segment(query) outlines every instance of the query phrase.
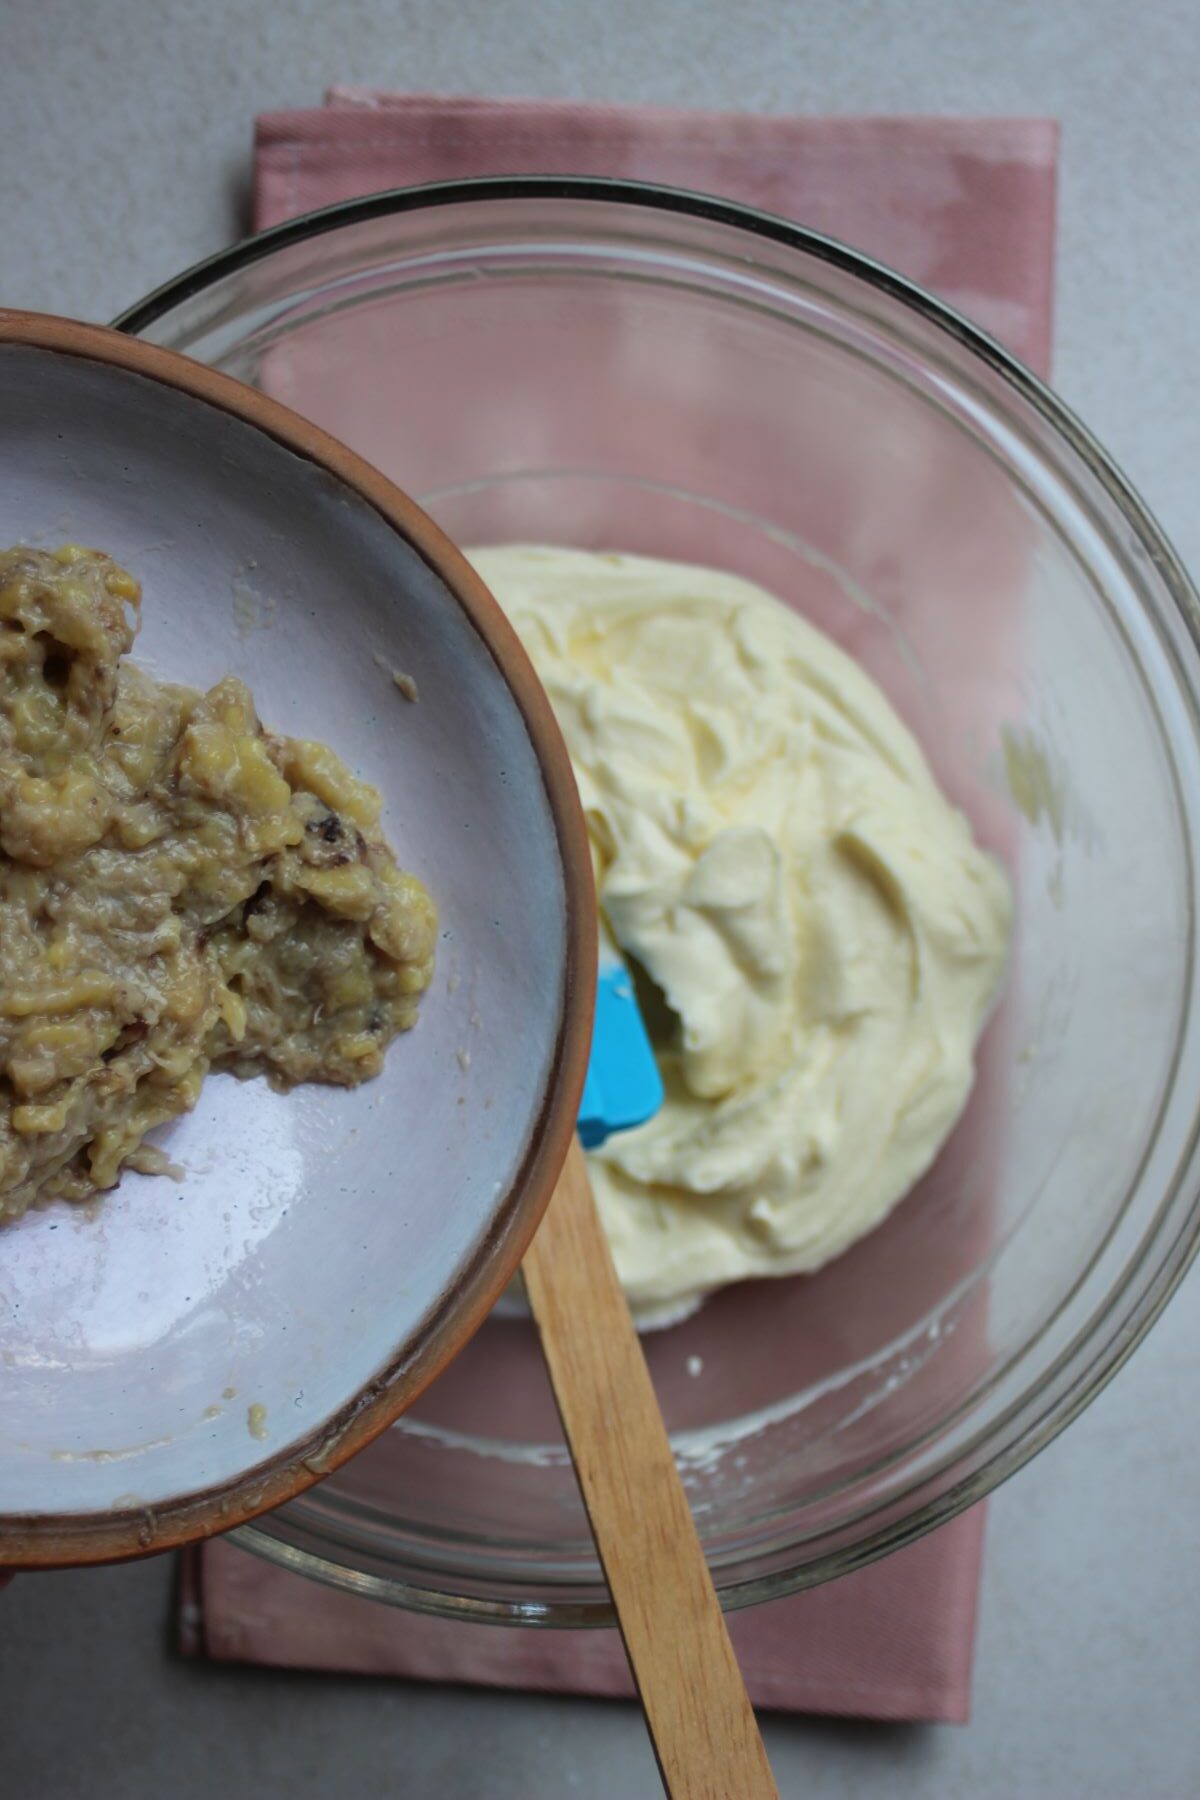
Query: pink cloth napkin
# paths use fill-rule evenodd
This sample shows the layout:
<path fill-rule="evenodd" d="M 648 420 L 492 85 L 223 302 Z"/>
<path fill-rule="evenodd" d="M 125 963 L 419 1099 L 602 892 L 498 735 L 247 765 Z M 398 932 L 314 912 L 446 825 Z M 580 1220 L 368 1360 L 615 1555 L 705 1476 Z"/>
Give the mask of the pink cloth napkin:
<path fill-rule="evenodd" d="M 751 1699 L 756 1707 L 867 1717 L 880 1720 L 964 1722 L 970 1714 L 970 1682 L 984 1509 L 979 1506 L 897 1554 L 834 1583 L 730 1617 L 730 1631 Z M 276 1666 L 393 1676 L 527 1690 L 632 1698 L 635 1691 L 616 1630 L 570 1632 L 467 1624 L 419 1616 L 323 1587 L 261 1561 L 225 1541 L 184 1553 L 180 1598 L 180 1643 L 185 1654 Z"/>
<path fill-rule="evenodd" d="M 708 192 L 776 213 L 842 239 L 913 278 L 967 313 L 1042 373 L 1048 368 L 1051 331 L 1058 131 L 1055 121 L 1034 119 L 805 119 L 567 103 L 388 95 L 334 86 L 324 108 L 264 115 L 257 120 L 254 199 L 256 229 L 305 211 L 391 187 L 441 180 L 516 173 L 567 173 L 648 180 Z"/>
<path fill-rule="evenodd" d="M 1058 128 L 1046 120 L 802 120 L 549 103 L 391 96 L 334 88 L 324 109 L 268 115 L 257 121 L 254 218 L 260 228 L 316 207 L 384 188 L 448 178 L 519 172 L 626 176 L 699 189 L 780 213 L 854 244 L 944 296 L 1045 373 L 1050 341 Z M 730 1626 L 752 1699 L 760 1706 L 887 1719 L 961 1721 L 967 1719 L 984 1513 L 980 1506 L 884 1561 L 825 1587 L 734 1616 Z M 213 1658 L 594 1695 L 632 1695 L 632 1684 L 616 1632 L 540 1632 L 435 1621 L 336 1593 L 260 1562 L 225 1541 L 185 1553 L 180 1618 L 183 1651 Z"/>

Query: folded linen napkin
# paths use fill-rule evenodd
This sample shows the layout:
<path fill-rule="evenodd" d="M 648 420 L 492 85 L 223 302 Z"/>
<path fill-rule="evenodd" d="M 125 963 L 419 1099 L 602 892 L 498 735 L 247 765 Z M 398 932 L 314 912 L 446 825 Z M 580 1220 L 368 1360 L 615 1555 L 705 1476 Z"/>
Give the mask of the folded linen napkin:
<path fill-rule="evenodd" d="M 325 108 L 268 115 L 257 121 L 254 222 L 261 228 L 316 207 L 389 187 L 460 177 L 523 172 L 625 176 L 708 191 L 790 217 L 860 247 L 951 301 L 1043 373 L 1048 367 L 1058 128 L 1045 120 L 765 118 L 623 107 L 386 95 L 335 87 Z M 885 1719 L 959 1721 L 967 1718 L 984 1515 L 980 1506 L 884 1561 L 826 1586 L 733 1617 L 733 1637 L 753 1701 L 760 1706 Z M 226 1541 L 185 1553 L 179 1625 L 184 1652 L 219 1659 L 600 1695 L 632 1695 L 627 1665 L 616 1632 L 543 1632 L 429 1620 L 335 1592 L 258 1561 Z"/>

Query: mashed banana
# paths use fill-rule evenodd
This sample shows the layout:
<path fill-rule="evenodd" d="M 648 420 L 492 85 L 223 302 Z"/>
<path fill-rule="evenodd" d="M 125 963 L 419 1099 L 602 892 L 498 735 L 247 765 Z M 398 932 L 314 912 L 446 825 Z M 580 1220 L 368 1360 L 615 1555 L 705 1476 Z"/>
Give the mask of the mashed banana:
<path fill-rule="evenodd" d="M 618 944 L 639 971 L 667 1092 L 662 1112 L 642 1128 L 614 1136 L 589 1158 L 593 1185 L 620 1276 L 642 1323 L 688 1311 L 707 1290 L 739 1278 L 813 1270 L 877 1225 L 929 1165 L 959 1115 L 972 1084 L 974 1044 L 1003 973 L 1012 906 L 1005 874 L 938 790 L 918 747 L 875 684 L 834 644 L 762 590 L 725 573 L 642 558 L 513 545 L 474 552 L 472 559 L 516 626 L 546 687 L 569 747 L 589 825 L 601 907 Z"/>
<path fill-rule="evenodd" d="M 19 548 L 0 554 L 0 1220 L 53 1196 L 78 1201 L 115 1184 L 123 1167 L 161 1167 L 145 1133 L 193 1106 L 209 1067 L 266 1077 L 280 1089 L 308 1080 L 353 1085 L 379 1072 L 388 1042 L 415 1021 L 419 997 L 431 980 L 437 917 L 421 881 L 399 870 L 379 830 L 379 797 L 319 743 L 276 736 L 261 726 L 246 686 L 230 676 L 205 693 L 156 681 L 122 660 L 135 638 L 141 592 L 133 578 L 100 552 L 69 546 L 54 552 Z"/>

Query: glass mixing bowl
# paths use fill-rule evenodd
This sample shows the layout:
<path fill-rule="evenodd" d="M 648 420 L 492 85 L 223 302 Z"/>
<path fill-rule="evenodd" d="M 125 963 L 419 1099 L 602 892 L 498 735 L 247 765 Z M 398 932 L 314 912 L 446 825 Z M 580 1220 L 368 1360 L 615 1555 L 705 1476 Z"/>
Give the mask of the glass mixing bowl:
<path fill-rule="evenodd" d="M 272 391 L 380 465 L 463 545 L 521 539 L 633 550 L 722 566 L 763 583 L 845 645 L 880 682 L 921 741 L 942 783 L 1010 867 L 1017 896 L 1011 973 L 982 1045 L 975 1094 L 935 1167 L 881 1229 L 817 1275 L 735 1287 L 645 1346 L 723 1604 L 743 1606 L 846 1572 L 954 1515 L 1024 1463 L 1092 1398 L 1146 1331 L 1197 1250 L 1200 1017 L 1193 1002 L 1200 777 L 1198 599 L 1157 526 L 1113 465 L 1060 403 L 1000 348 L 927 295 L 837 244 L 729 204 L 625 183 L 529 178 L 398 191 L 297 220 L 211 259 L 136 307 L 119 324 Z M 612 1617 L 530 1325 L 494 1316 L 443 1378 L 386 1437 L 329 1480 L 236 1535 L 250 1549 L 339 1586 L 435 1613 L 538 1624 L 608 1624 Z"/>

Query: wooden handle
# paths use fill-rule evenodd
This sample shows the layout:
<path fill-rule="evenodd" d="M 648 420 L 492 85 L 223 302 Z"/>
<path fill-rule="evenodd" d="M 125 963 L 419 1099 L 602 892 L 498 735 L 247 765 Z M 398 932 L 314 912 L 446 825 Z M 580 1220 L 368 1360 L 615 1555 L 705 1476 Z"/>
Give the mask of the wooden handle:
<path fill-rule="evenodd" d="M 576 1140 L 540 1228 L 524 1259 L 523 1272 L 563 1426 L 666 1790 L 675 1800 L 777 1800 L 777 1790 L 681 1483 L 645 1361 L 594 1204 L 583 1153 Z"/>

